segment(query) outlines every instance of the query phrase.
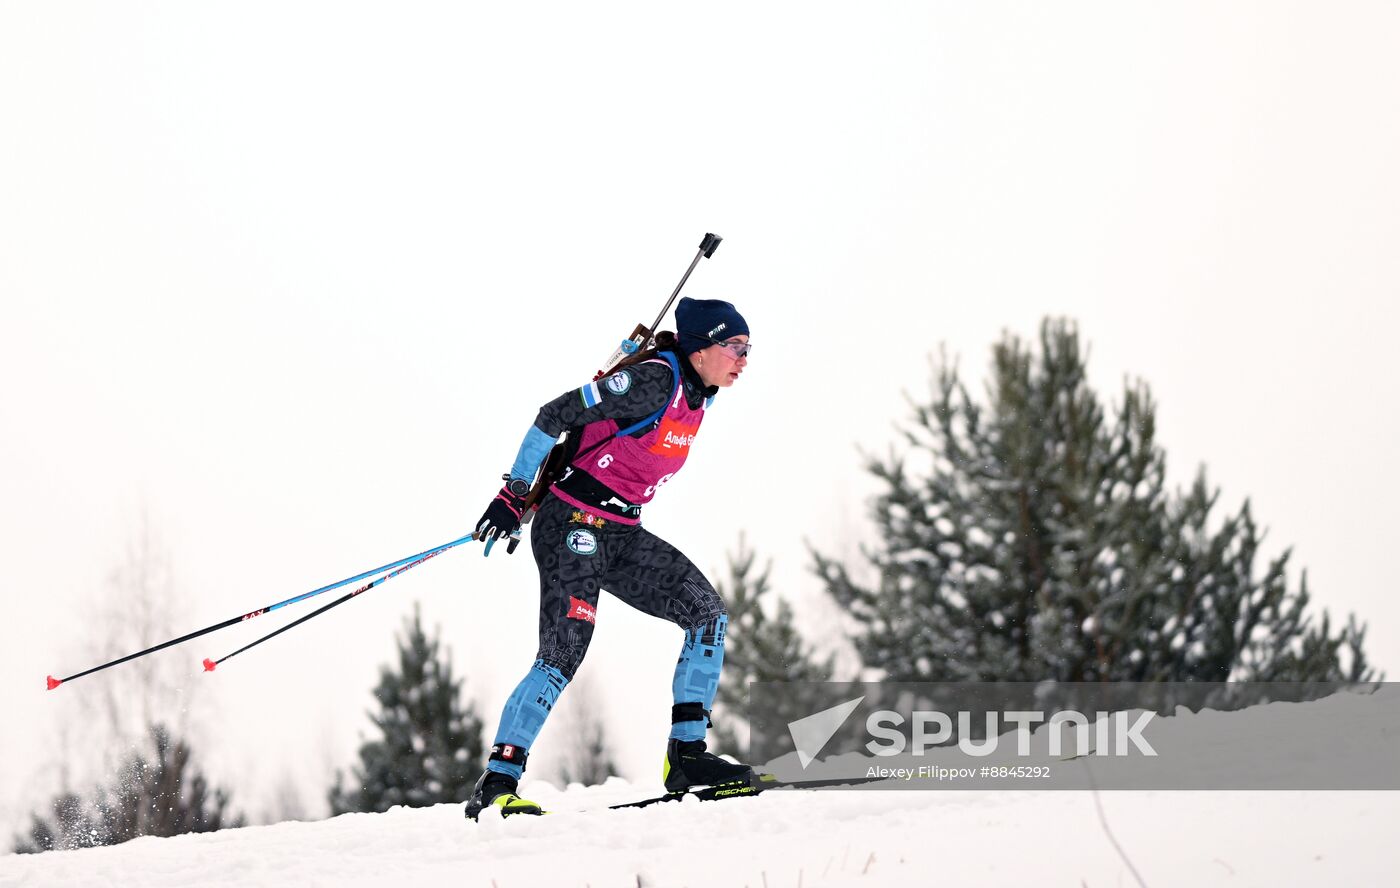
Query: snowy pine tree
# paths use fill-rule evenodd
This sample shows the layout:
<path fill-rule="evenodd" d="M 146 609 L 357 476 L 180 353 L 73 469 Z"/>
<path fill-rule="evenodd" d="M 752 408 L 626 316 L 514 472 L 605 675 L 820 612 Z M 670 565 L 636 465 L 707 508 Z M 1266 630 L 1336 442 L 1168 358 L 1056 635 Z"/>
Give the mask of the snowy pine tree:
<path fill-rule="evenodd" d="M 567 741 L 561 753 L 559 765 L 559 776 L 563 785 L 577 783 L 587 786 L 603 784 L 608 777 L 620 774 L 611 752 L 604 721 L 604 708 L 599 704 L 594 680 L 586 673 L 575 677 L 565 698 L 562 725 Z"/>
<path fill-rule="evenodd" d="M 190 767 L 191 752 L 188 743 L 174 739 L 162 725 L 154 725 L 148 730 L 155 757 L 134 755 L 126 761 L 110 786 L 98 789 L 90 801 L 68 791 L 54 798 L 52 817 L 33 816 L 29 835 L 16 841 L 16 852 L 25 853 L 118 844 L 142 836 L 169 836 L 243 826 L 243 819 L 229 814 L 229 794 L 222 789 L 212 789 L 203 775 Z"/>
<path fill-rule="evenodd" d="M 609 750 L 605 731 L 601 721 L 594 719 L 585 722 L 580 733 L 571 739 L 572 746 L 566 752 L 561 765 L 561 779 L 565 786 L 576 783 L 588 786 L 603 784 L 610 776 L 618 775 L 618 769 Z"/>
<path fill-rule="evenodd" d="M 1110 414 L 1088 384 L 1077 329 L 1065 320 L 1042 323 L 1039 353 L 1009 333 L 995 348 L 987 405 L 975 402 L 945 359 L 930 403 L 916 406 L 903 453 L 868 461 L 868 469 L 886 485 L 874 507 L 880 542 L 864 553 L 879 577 L 870 589 L 855 582 L 845 567 L 814 552 L 817 572 L 863 628 L 856 642 L 865 662 L 896 680 L 970 681 L 1362 680 L 1371 676 L 1361 647 L 1365 631 L 1352 620 L 1335 634 L 1325 612 L 1317 624 L 1304 614 L 1309 598 L 1305 573 L 1295 591 L 1285 582 L 1288 551 L 1256 570 L 1261 538 L 1247 501 L 1237 514 L 1211 519 L 1218 496 L 1200 470 L 1189 492 L 1170 495 L 1164 487 L 1165 454 L 1155 441 L 1155 407 L 1145 383 L 1129 384 Z"/>
<path fill-rule="evenodd" d="M 833 674 L 834 654 L 819 659 L 811 646 L 803 640 L 794 622 L 794 612 L 788 601 L 772 594 L 769 577 L 771 564 L 755 573 L 756 554 L 741 535 L 737 551 L 728 557 L 728 579 L 715 584 L 729 615 L 723 674 L 716 698 L 716 728 L 717 748 L 732 752 L 738 751 L 739 721 L 747 710 L 748 683 L 752 681 L 820 682 L 829 680 Z"/>
<path fill-rule="evenodd" d="M 481 771 L 483 752 L 481 719 L 462 700 L 462 680 L 455 678 L 449 658 L 441 651 L 438 637 L 429 639 L 423 630 L 417 605 L 400 636 L 397 669 L 383 667 L 374 695 L 380 710 L 370 715 L 380 735 L 363 743 L 348 786 L 339 774 L 329 797 L 333 815 L 353 811 L 383 812 L 396 805 L 416 807 L 467 800 Z"/>

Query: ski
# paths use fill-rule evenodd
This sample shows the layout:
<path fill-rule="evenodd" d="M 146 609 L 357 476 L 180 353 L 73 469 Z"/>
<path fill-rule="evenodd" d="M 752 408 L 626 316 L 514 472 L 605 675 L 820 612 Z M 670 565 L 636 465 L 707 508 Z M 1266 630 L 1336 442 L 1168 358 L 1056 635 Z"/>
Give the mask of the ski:
<path fill-rule="evenodd" d="M 750 781 L 743 781 L 669 793 L 652 798 L 609 806 L 609 810 L 647 807 L 656 804 L 681 801 L 687 798 L 695 798 L 705 802 L 736 798 L 751 797 L 771 790 L 809 790 L 827 787 L 853 785 L 879 781 L 887 778 L 838 778 L 810 780 L 785 781 L 768 774 L 758 774 Z"/>
<path fill-rule="evenodd" d="M 747 780 L 674 792 L 651 798 L 611 805 L 606 810 L 618 810 L 647 807 L 658 804 L 681 801 L 692 797 L 702 801 L 716 801 L 728 799 L 750 797 L 769 791 L 794 790 L 812 790 L 831 787 L 856 785 L 891 779 L 886 778 L 860 777 L 786 781 L 769 774 L 758 774 Z M 586 814 L 587 810 L 564 812 L 540 810 L 525 812 L 502 812 L 502 817 L 520 814 L 557 815 L 561 813 Z"/>

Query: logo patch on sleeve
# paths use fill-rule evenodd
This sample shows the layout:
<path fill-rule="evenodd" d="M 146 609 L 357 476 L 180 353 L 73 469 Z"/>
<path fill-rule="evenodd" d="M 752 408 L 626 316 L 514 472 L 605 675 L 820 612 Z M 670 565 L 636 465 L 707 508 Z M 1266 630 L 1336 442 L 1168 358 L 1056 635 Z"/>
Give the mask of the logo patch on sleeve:
<path fill-rule="evenodd" d="M 567 616 L 568 618 L 581 620 L 596 625 L 596 611 L 595 607 L 580 599 L 570 596 L 570 607 Z"/>
<path fill-rule="evenodd" d="M 606 379 L 604 383 L 608 391 L 615 395 L 620 396 L 629 391 L 632 384 L 631 374 L 624 369 L 613 374 Z"/>
<path fill-rule="evenodd" d="M 570 551 L 582 556 L 591 556 L 596 554 L 598 547 L 596 536 L 589 529 L 570 529 L 566 535 L 566 544 Z"/>

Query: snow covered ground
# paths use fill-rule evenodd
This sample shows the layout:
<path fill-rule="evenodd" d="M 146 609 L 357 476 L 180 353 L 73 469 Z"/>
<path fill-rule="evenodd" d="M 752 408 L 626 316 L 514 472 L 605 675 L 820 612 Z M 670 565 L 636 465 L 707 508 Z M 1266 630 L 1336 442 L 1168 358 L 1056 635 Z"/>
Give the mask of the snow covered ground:
<path fill-rule="evenodd" d="M 614 812 L 607 805 L 655 796 L 660 790 L 614 778 L 602 786 L 558 788 L 527 778 L 521 792 L 554 813 L 501 819 L 493 809 L 478 824 L 465 820 L 461 805 L 346 815 L 320 822 L 286 823 L 165 839 L 148 837 L 109 848 L 0 857 L 0 886 L 368 886 L 392 884 L 481 888 L 688 886 L 770 888 L 931 885 L 1102 886 L 1374 886 L 1394 884 L 1400 865 L 1400 791 L 1323 791 L 853 790 L 769 792 L 757 797 L 703 803 L 696 800 Z M 1282 781 L 1312 760 L 1370 762 L 1377 786 L 1394 786 L 1400 709 L 1393 705 L 1400 688 L 1388 685 L 1372 696 L 1342 694 L 1304 704 L 1274 703 L 1234 712 L 1178 712 L 1154 734 L 1163 745 L 1192 749 L 1190 760 L 1224 786 L 1254 757 L 1256 772 Z M 1097 759 L 1096 770 L 1107 779 L 1116 767 L 1151 768 L 1150 762 Z"/>
<path fill-rule="evenodd" d="M 616 779 L 604 786 L 560 791 L 536 782 L 530 794 L 560 814 L 467 822 L 459 805 L 346 815 L 322 822 L 281 824 L 164 839 L 147 837 L 114 847 L 0 858 L 0 886 L 362 886 L 396 884 L 466 888 L 528 888 L 532 886 L 742 886 L 776 888 L 827 886 L 984 885 L 1113 886 L 1138 884 L 1098 818 L 1095 796 L 1089 792 L 841 791 L 778 793 L 723 802 L 691 802 L 620 811 L 588 810 L 653 794 Z M 1400 792 L 1154 792 L 1100 792 L 1107 827 L 1146 884 L 1153 886 L 1391 885 L 1400 860 L 1394 840 L 1400 820 Z"/>

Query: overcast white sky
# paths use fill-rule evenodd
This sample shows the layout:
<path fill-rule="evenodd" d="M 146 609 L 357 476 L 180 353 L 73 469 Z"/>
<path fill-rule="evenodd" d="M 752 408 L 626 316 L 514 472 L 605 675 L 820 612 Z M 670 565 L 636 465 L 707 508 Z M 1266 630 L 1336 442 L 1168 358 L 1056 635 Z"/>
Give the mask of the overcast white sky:
<path fill-rule="evenodd" d="M 5 3 L 0 6 L 0 579 L 6 613 L 0 633 L 0 829 L 10 828 L 55 785 L 56 733 L 100 675 L 47 694 L 40 679 L 93 666 L 89 614 L 145 511 L 171 554 L 182 596 L 179 632 L 224 619 L 465 534 L 495 489 L 539 403 L 585 380 L 637 321 L 650 321 L 708 230 L 726 238 L 685 292 L 735 301 L 749 318 L 756 348 L 747 375 L 719 400 L 687 469 L 648 512 L 648 524 L 717 576 L 741 531 L 776 564 L 774 578 L 814 633 L 830 629 L 803 543 L 847 553 L 868 529 L 858 447 L 880 451 L 928 378 L 927 355 L 944 342 L 976 381 L 1003 329 L 1031 336 L 1043 315 L 1073 316 L 1092 345 L 1092 381 L 1109 396 L 1131 375 L 1152 385 L 1171 478 L 1184 485 L 1204 462 L 1230 510 L 1250 496 L 1273 553 L 1290 544 L 1320 606 L 1367 619 L 1375 664 L 1400 675 L 1400 606 L 1389 561 L 1400 481 L 1393 463 L 1400 411 L 1390 386 L 1400 286 L 1400 10 L 1388 3 L 889 3 L 839 4 L 79 3 Z M 189 696 L 207 712 L 205 758 L 255 816 L 285 778 L 316 808 L 331 769 L 352 761 L 375 676 L 414 600 L 443 631 L 489 726 L 535 651 L 534 563 L 459 549 L 205 676 L 198 666 L 277 626 L 260 620 L 164 654 L 189 666 Z M 664 741 L 677 630 L 605 599 L 587 665 L 632 779 L 650 777 Z M 557 732 L 537 744 L 541 766 L 566 740 Z"/>

